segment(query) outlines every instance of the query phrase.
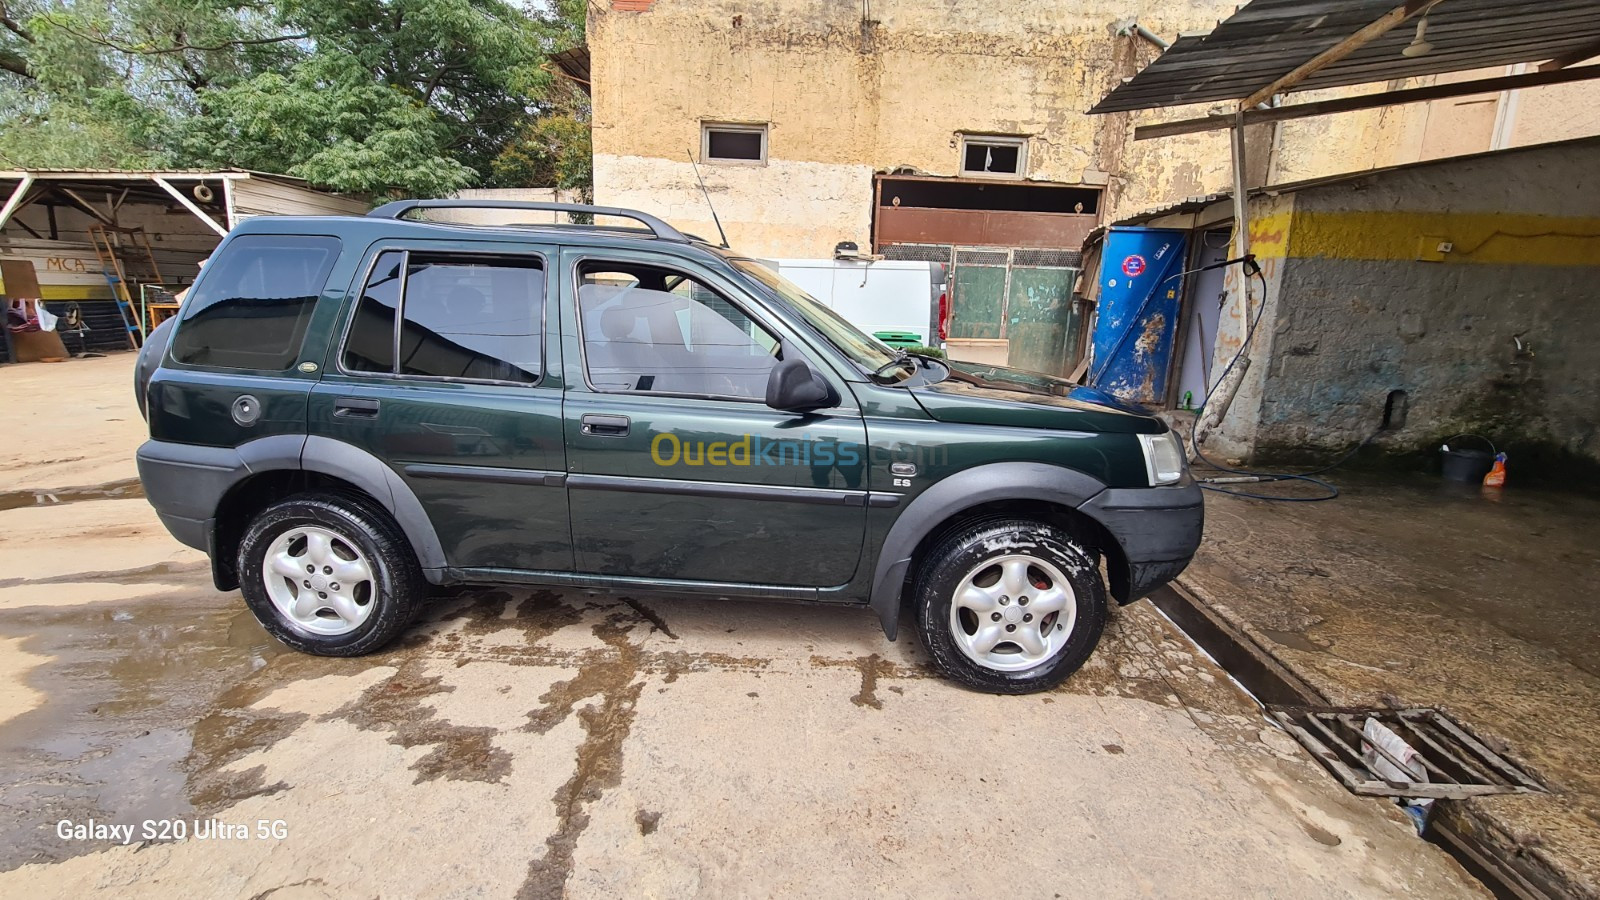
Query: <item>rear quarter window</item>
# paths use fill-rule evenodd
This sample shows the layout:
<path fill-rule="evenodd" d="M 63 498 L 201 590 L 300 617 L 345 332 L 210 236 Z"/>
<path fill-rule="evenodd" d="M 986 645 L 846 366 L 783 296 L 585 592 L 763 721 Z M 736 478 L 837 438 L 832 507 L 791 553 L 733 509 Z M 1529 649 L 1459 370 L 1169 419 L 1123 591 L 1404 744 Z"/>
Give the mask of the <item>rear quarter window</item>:
<path fill-rule="evenodd" d="M 234 238 L 211 262 L 188 301 L 173 341 L 172 357 L 185 364 L 228 368 L 279 371 L 289 369 L 298 357 L 312 315 L 332 267 L 340 255 L 341 242 L 332 236 L 247 235 Z"/>

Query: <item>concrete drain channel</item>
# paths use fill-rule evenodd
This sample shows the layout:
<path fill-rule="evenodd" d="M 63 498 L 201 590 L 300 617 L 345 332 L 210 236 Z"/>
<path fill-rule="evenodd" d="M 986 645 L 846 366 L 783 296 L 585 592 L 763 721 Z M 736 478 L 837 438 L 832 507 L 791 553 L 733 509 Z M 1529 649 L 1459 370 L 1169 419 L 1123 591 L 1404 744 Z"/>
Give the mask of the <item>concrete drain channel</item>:
<path fill-rule="evenodd" d="M 1438 710 L 1269 706 L 1267 711 L 1349 790 L 1358 795 L 1405 798 L 1462 800 L 1470 797 L 1515 793 L 1541 792 L 1545 789 L 1526 772 L 1497 753 Z"/>
<path fill-rule="evenodd" d="M 1428 820 L 1424 838 L 1449 853 L 1498 897 L 1525 900 L 1553 900 L 1576 895 L 1569 881 L 1471 805 L 1484 796 L 1543 792 L 1548 790 L 1534 778 L 1436 709 L 1333 708 L 1327 697 L 1195 595 L 1175 584 L 1154 591 L 1149 601 L 1261 704 L 1269 719 L 1283 728 L 1340 782 L 1357 795 L 1439 801 Z M 1414 756 L 1383 739 L 1386 730 L 1414 751 Z M 1383 729 L 1368 732 L 1367 719 L 1375 720 Z"/>

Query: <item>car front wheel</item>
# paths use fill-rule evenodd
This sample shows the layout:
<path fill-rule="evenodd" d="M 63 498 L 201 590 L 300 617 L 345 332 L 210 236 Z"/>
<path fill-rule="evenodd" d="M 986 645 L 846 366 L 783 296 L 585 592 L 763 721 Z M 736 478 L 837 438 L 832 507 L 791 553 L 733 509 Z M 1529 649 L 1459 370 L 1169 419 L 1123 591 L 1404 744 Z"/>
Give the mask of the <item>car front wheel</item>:
<path fill-rule="evenodd" d="M 1101 637 L 1107 613 L 1106 594 L 1094 552 L 1079 539 L 1052 525 L 1026 520 L 990 521 L 964 526 L 947 537 L 930 553 L 914 591 L 919 627 L 932 662 L 941 674 L 974 690 L 1012 695 L 1054 688 L 1086 662 Z"/>
<path fill-rule="evenodd" d="M 381 649 L 409 626 L 428 588 L 412 550 L 400 530 L 384 510 L 360 498 L 338 495 L 307 494 L 293 497 L 265 508 L 253 519 L 240 542 L 238 564 L 242 594 L 260 624 L 279 641 L 299 651 L 324 656 L 355 656 Z"/>

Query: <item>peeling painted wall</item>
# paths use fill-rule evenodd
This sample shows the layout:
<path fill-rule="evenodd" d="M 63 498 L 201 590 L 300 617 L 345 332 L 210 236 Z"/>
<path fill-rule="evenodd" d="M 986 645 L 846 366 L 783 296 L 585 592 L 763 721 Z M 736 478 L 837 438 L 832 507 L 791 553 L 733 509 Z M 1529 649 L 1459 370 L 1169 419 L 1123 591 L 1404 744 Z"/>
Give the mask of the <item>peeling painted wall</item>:
<path fill-rule="evenodd" d="M 957 175 L 962 131 L 1030 135 L 1028 175 L 1039 180 L 1107 187 L 1106 216 L 1225 187 L 1229 180 L 1226 137 L 1209 134 L 1133 145 L 1129 115 L 1087 116 L 1085 111 L 1119 81 L 1155 57 L 1157 48 L 1139 38 L 1114 35 L 1114 23 L 1132 16 L 1162 36 L 1209 28 L 1235 8 L 1231 0 L 1064 4 L 1006 0 L 964 4 L 874 0 L 870 4 L 808 0 L 659 0 L 640 13 L 591 4 L 588 40 L 592 57 L 596 199 L 598 203 L 644 206 L 703 234 L 715 234 L 687 159 L 699 156 L 701 122 L 770 123 L 767 166 L 702 164 L 702 174 L 733 244 L 759 254 L 793 256 L 828 255 L 839 240 L 870 243 L 871 173 L 905 166 L 932 175 Z"/>
<path fill-rule="evenodd" d="M 1255 357 L 1269 361 L 1255 384 L 1254 402 L 1242 393 L 1226 431 L 1235 444 L 1259 457 L 1345 450 L 1378 428 L 1389 391 L 1406 390 L 1410 409 L 1404 429 L 1380 436 L 1378 445 L 1396 451 L 1427 448 L 1455 432 L 1480 432 L 1518 452 L 1553 464 L 1574 459 L 1600 462 L 1600 368 L 1593 365 L 1600 338 L 1600 162 L 1600 142 L 1591 141 L 1428 165 L 1300 191 L 1295 196 L 1276 293 L 1282 297 L 1257 339 Z M 1517 351 L 1516 334 L 1532 349 L 1532 356 Z M 1448 254 L 1432 252 L 1441 241 L 1454 245 Z"/>
<path fill-rule="evenodd" d="M 1209 386 L 1213 395 L 1248 337 L 1251 323 L 1257 323 L 1247 354 L 1234 365 L 1246 367 L 1238 389 L 1218 426 L 1205 441 L 1207 451 L 1214 458 L 1246 460 L 1253 454 L 1262 410 L 1266 377 L 1277 339 L 1274 326 L 1284 302 L 1290 231 L 1297 195 L 1288 194 L 1275 197 L 1260 197 L 1251 202 L 1251 248 L 1262 270 L 1261 277 L 1246 277 L 1240 266 L 1229 266 L 1224 272 L 1225 301 L 1219 318 Z"/>
<path fill-rule="evenodd" d="M 1474 95 L 1279 123 L 1268 181 L 1284 183 L 1376 168 L 1514 147 L 1600 135 L 1600 82 L 1587 82 Z M 1494 67 L 1357 87 L 1292 94 L 1288 102 L 1301 103 L 1408 88 L 1491 78 L 1513 73 L 1513 67 Z M 1504 131 L 1496 145 L 1496 127 Z"/>

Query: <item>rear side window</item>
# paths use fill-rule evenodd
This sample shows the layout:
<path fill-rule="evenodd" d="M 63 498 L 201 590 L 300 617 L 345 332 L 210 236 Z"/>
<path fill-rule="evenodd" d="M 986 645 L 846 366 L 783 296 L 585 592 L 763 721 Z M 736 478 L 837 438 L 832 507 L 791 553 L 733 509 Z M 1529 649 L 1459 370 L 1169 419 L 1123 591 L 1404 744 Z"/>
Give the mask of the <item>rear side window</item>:
<path fill-rule="evenodd" d="M 389 250 L 379 255 L 358 302 L 345 344 L 343 364 L 347 371 L 532 384 L 538 381 L 541 374 L 545 285 L 543 265 L 537 258 L 425 254 Z"/>
<path fill-rule="evenodd" d="M 289 369 L 298 358 L 308 325 L 329 273 L 340 254 L 341 242 L 332 236 L 247 235 L 234 238 L 220 255 L 212 261 L 189 299 L 173 342 L 172 357 L 185 364 L 277 371 Z"/>

